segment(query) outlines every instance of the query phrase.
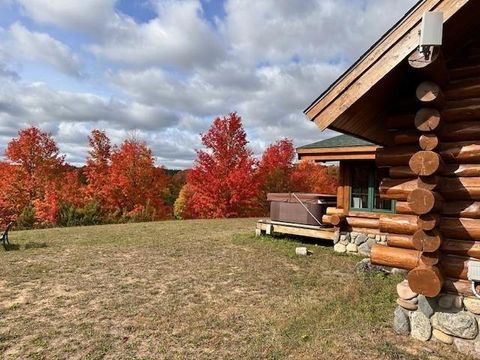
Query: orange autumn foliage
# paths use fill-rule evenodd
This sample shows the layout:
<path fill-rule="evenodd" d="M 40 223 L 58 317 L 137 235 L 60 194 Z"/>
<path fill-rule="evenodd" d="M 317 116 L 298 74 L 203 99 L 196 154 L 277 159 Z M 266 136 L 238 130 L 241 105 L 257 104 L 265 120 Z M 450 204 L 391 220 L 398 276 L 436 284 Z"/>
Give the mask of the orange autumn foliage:
<path fill-rule="evenodd" d="M 189 172 L 187 178 L 188 189 L 191 193 L 188 206 L 193 212 L 196 217 L 207 218 L 240 217 L 252 214 L 256 207 L 257 181 L 254 175 L 255 160 L 247 146 L 246 134 L 242 126 L 241 119 L 235 112 L 225 117 L 215 119 L 211 127 L 202 137 L 202 143 L 206 149 L 197 151 L 197 158 L 193 167 Z"/>
<path fill-rule="evenodd" d="M 310 161 L 303 161 L 296 165 L 291 177 L 293 185 L 297 192 L 328 194 L 335 194 L 338 186 L 338 182 L 337 178 L 328 174 L 328 167 L 320 165 Z"/>
<path fill-rule="evenodd" d="M 148 213 L 148 217 L 152 220 L 157 219 L 164 219 L 168 217 L 169 210 L 165 205 L 161 197 L 164 190 L 168 184 L 168 179 L 163 168 L 159 168 L 155 166 L 153 156 L 151 151 L 145 143 L 134 139 L 130 139 L 124 141 L 119 148 L 114 149 L 111 155 L 111 164 L 108 171 L 108 183 L 105 190 L 107 197 L 103 199 L 110 211 L 119 211 L 128 217 L 135 217 L 138 215 Z"/>

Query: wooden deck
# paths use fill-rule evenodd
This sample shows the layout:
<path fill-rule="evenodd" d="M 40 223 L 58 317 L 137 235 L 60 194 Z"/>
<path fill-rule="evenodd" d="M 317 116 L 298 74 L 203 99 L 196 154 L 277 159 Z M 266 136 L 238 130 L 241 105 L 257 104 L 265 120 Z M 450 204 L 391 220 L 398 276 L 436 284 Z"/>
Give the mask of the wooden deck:
<path fill-rule="evenodd" d="M 268 219 L 264 220 L 258 220 L 256 227 L 256 235 L 260 236 L 263 234 L 271 235 L 269 234 L 282 234 L 302 236 L 320 239 L 329 240 L 333 240 L 335 236 L 335 231 L 333 227 L 327 227 L 315 226 L 291 223 L 277 222 Z"/>

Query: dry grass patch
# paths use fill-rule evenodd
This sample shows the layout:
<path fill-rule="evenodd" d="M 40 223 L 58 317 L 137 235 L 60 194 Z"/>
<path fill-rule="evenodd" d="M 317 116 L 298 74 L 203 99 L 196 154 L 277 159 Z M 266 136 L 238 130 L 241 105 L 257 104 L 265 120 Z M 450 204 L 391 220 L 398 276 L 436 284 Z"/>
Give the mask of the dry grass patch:
<path fill-rule="evenodd" d="M 264 358 L 333 359 L 372 359 L 463 358 L 451 352 L 450 348 L 432 344 L 425 345 L 410 339 L 395 336 L 390 329 L 394 306 L 394 286 L 400 279 L 393 277 L 374 276 L 359 278 L 352 273 L 357 258 L 334 255 L 330 247 L 309 245 L 314 254 L 308 257 L 295 257 L 294 248 L 300 244 L 292 239 L 253 238 L 254 219 L 234 219 L 229 220 L 179 221 L 13 232 L 10 240 L 19 245 L 19 250 L 0 253 L 0 348 L 3 358 L 74 359 L 122 359 L 231 358 L 254 359 Z"/>

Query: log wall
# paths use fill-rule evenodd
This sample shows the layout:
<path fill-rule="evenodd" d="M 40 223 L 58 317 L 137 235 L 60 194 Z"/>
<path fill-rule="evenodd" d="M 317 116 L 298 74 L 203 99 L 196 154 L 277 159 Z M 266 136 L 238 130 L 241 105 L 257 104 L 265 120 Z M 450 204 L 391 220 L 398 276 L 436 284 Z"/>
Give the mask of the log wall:
<path fill-rule="evenodd" d="M 380 196 L 384 199 L 396 200 L 396 214 L 382 216 L 379 220 L 380 231 L 387 232 L 387 246 L 374 245 L 371 256 L 372 263 L 398 267 L 410 270 L 407 278 L 412 291 L 432 297 L 437 295 L 442 291 L 453 291 L 465 295 L 472 295 L 467 286 L 455 286 L 451 284 L 464 284 L 470 260 L 480 259 L 480 127 L 477 120 L 480 116 L 480 78 L 456 78 L 454 83 L 448 82 L 451 72 L 445 64 L 441 65 L 425 61 L 421 70 L 416 63 L 410 70 L 418 74 L 418 82 L 411 92 L 411 97 L 416 98 L 418 106 L 416 113 L 402 114 L 388 114 L 386 123 L 392 136 L 392 146 L 378 150 L 376 156 L 376 165 L 389 168 L 389 178 L 384 178 L 380 186 Z M 411 57 L 419 57 L 417 52 Z"/>

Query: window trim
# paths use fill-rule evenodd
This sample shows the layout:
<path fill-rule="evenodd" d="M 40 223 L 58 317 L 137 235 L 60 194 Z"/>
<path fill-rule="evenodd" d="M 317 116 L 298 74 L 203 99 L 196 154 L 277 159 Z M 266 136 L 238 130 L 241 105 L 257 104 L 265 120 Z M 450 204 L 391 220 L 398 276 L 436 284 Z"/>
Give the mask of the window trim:
<path fill-rule="evenodd" d="M 367 198 L 368 208 L 357 208 L 352 206 L 353 202 L 353 178 L 354 172 L 350 170 L 349 189 L 349 207 L 351 211 L 361 212 L 380 213 L 395 213 L 395 200 L 390 200 L 392 204 L 390 209 L 377 209 L 374 207 L 375 201 L 375 178 L 378 168 L 373 164 L 358 164 L 352 165 L 368 167 L 370 168 L 368 180 L 368 187 Z"/>

